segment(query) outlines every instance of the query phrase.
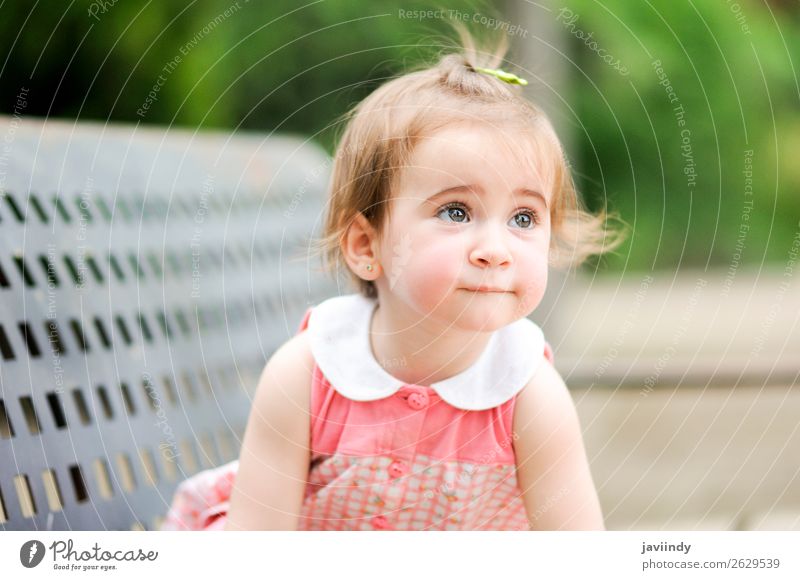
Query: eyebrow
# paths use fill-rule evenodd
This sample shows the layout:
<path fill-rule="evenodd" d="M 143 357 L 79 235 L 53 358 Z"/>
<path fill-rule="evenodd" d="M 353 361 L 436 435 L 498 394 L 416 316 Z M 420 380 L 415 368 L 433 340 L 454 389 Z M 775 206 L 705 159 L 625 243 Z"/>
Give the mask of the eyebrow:
<path fill-rule="evenodd" d="M 449 187 L 434 194 L 427 198 L 426 203 L 448 194 L 459 191 L 470 191 L 476 193 L 480 196 L 483 196 L 484 192 L 480 186 L 467 184 Z M 530 197 L 540 199 L 546 208 L 548 208 L 547 200 L 541 192 L 527 188 L 519 188 L 513 192 L 514 195 L 520 197 Z"/>

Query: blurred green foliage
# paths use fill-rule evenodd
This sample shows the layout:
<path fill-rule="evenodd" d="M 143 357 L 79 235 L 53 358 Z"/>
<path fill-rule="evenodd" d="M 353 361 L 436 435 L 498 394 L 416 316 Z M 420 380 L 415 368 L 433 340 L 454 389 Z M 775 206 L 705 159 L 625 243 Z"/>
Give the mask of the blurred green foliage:
<path fill-rule="evenodd" d="M 19 87 L 30 87 L 28 114 L 193 127 L 294 132 L 316 137 L 330 152 L 334 136 L 329 127 L 342 113 L 373 90 L 384 79 L 398 72 L 405 62 L 417 61 L 431 51 L 417 48 L 422 36 L 434 43 L 442 42 L 445 25 L 436 19 L 418 20 L 399 18 L 399 10 L 428 10 L 428 3 L 379 0 L 367 3 L 337 0 L 302 3 L 285 1 L 258 2 L 243 0 L 173 2 L 81 1 L 65 6 L 11 0 L 0 6 L 0 47 L 8 59 L 0 72 L 2 112 L 10 113 Z M 155 98 L 148 108 L 139 113 L 152 90 Z M 442 0 L 439 6 L 461 6 L 464 2 Z"/>
<path fill-rule="evenodd" d="M 569 35 L 573 55 L 571 97 L 578 118 L 570 121 L 575 124 L 580 187 L 597 207 L 605 199 L 634 227 L 629 241 L 605 260 L 611 268 L 657 268 L 728 266 L 735 263 L 741 250 L 741 263 L 757 266 L 765 261 L 786 262 L 793 238 L 800 227 L 800 166 L 792 159 L 800 147 L 800 22 L 796 8 L 776 2 L 640 2 L 575 0 L 566 5 L 573 13 L 571 25 L 566 12 L 556 12 L 557 24 Z M 630 72 L 624 76 L 612 68 L 578 35 L 577 30 L 592 34 L 599 47 L 620 60 Z M 752 150 L 752 195 L 745 195 L 745 160 L 747 150 Z M 690 171 L 684 133 L 686 129 L 696 177 L 693 186 L 684 170 Z M 676 108 L 682 106 L 684 126 L 679 126 Z M 657 60 L 667 80 L 659 79 Z M 666 83 L 675 91 L 671 103 Z"/>
<path fill-rule="evenodd" d="M 572 78 L 566 111 L 555 119 L 561 129 L 575 129 L 571 155 L 581 189 L 593 209 L 607 203 L 633 227 L 631 237 L 614 255 L 604 258 L 611 268 L 640 269 L 729 264 L 741 237 L 745 198 L 744 167 L 746 150 L 752 150 L 754 206 L 741 255 L 744 263 L 759 264 L 766 260 L 784 261 L 800 215 L 800 166 L 791 157 L 800 147 L 800 89 L 798 85 L 800 22 L 787 3 L 744 1 L 645 3 L 622 1 L 573 0 L 550 4 L 554 29 L 569 38 L 571 62 L 561 62 Z M 0 70 L 0 111 L 12 114 L 19 90 L 28 88 L 25 114 L 191 127 L 289 132 L 311 136 L 331 152 L 338 117 L 388 77 L 435 52 L 450 30 L 441 19 L 402 19 L 398 12 L 451 7 L 497 16 L 511 5 L 445 0 L 436 3 L 375 1 L 260 2 L 240 0 L 176 2 L 80 1 L 67 5 L 11 0 L 0 6 L 0 44 L 5 62 Z M 689 186 L 678 118 L 652 63 L 658 60 L 684 110 L 696 180 Z M 618 58 L 630 73 L 624 76 L 601 59 L 597 47 Z M 597 45 L 590 47 L 576 32 L 591 33 Z M 563 8 L 578 16 L 569 26 Z M 527 41 L 512 37 L 512 45 Z"/>

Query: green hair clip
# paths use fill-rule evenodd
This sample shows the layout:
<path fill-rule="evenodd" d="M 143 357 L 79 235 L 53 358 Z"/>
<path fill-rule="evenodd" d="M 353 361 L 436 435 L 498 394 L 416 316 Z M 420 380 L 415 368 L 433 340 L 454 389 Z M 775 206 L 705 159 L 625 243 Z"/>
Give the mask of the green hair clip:
<path fill-rule="evenodd" d="M 527 85 L 528 81 L 515 75 L 515 74 L 506 72 L 501 69 L 490 69 L 479 67 L 474 67 L 477 71 L 489 74 L 507 83 L 512 84 Z"/>

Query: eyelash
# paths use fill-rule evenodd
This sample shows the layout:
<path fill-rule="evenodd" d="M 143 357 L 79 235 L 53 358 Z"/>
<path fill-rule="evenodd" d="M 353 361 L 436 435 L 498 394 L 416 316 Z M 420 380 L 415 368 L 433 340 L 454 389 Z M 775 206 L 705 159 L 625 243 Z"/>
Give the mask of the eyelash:
<path fill-rule="evenodd" d="M 437 217 L 442 212 L 452 208 L 465 208 L 468 215 L 471 211 L 471 208 L 466 203 L 460 202 L 450 202 L 437 209 L 436 213 Z M 518 228 L 525 230 L 534 229 L 533 226 L 539 225 L 541 221 L 537 212 L 534 210 L 526 208 L 524 211 L 520 211 L 517 215 L 521 213 L 526 213 L 531 217 L 532 227 L 526 228 Z M 465 223 L 463 222 L 452 222 L 455 223 Z"/>

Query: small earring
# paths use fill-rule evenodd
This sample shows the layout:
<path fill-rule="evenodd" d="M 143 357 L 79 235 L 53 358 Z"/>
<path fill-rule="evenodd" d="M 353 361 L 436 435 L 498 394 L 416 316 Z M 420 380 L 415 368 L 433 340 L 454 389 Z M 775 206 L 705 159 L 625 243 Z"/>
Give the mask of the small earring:
<path fill-rule="evenodd" d="M 372 264 L 367 264 L 366 267 L 367 270 L 371 272 L 373 269 L 373 268 Z"/>

